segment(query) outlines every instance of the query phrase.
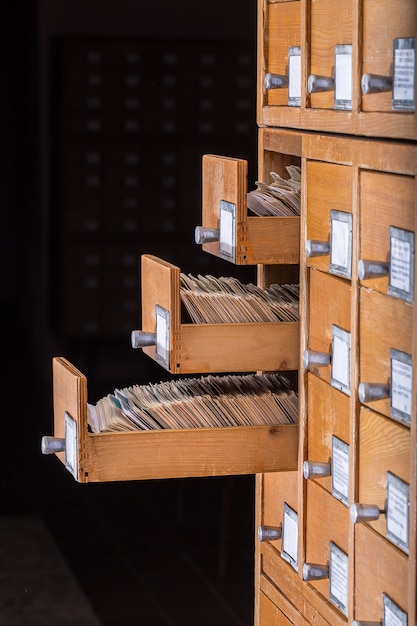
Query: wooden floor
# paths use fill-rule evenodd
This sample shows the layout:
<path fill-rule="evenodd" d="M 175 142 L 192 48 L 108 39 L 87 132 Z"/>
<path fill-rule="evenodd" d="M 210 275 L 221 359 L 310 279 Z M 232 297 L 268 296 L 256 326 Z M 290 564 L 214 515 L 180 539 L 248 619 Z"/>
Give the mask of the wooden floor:
<path fill-rule="evenodd" d="M 78 485 L 55 458 L 42 456 L 40 452 L 40 438 L 51 421 L 48 391 L 39 389 L 27 390 L 28 401 L 21 406 L 16 398 L 5 429 L 0 460 L 0 495 L 1 569 L 0 626 L 96 626 L 249 626 L 253 624 L 253 558 L 254 542 L 253 513 L 253 477 L 220 478 L 82 485 Z"/>

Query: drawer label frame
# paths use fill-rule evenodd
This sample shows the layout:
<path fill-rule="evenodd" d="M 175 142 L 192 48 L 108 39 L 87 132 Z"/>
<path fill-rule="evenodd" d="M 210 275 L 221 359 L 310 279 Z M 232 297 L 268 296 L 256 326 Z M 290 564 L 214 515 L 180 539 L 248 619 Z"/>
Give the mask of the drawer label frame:
<path fill-rule="evenodd" d="M 349 504 L 349 486 L 350 452 L 350 446 L 346 443 L 332 434 L 332 469 L 331 473 L 332 479 L 332 495 L 346 506 Z"/>
<path fill-rule="evenodd" d="M 78 479 L 78 442 L 77 423 L 66 410 L 64 414 L 65 432 L 65 466 L 75 479 Z"/>
<path fill-rule="evenodd" d="M 408 622 L 408 615 L 383 591 L 382 598 L 382 606 L 383 610 L 382 621 L 382 626 L 407 626 Z"/>
<path fill-rule="evenodd" d="M 410 504 L 410 485 L 389 471 L 387 471 L 386 480 L 386 530 L 387 538 L 405 552 L 409 554 L 409 526 Z"/>
<path fill-rule="evenodd" d="M 288 49 L 288 106 L 299 107 L 301 106 L 301 46 L 290 46 Z"/>
<path fill-rule="evenodd" d="M 235 262 L 236 256 L 236 204 L 224 200 L 220 200 L 219 221 L 219 256 L 224 259 L 230 261 Z"/>
<path fill-rule="evenodd" d="M 286 561 L 298 572 L 298 513 L 291 508 L 285 501 L 284 506 L 282 528 L 281 557 Z"/>
<path fill-rule="evenodd" d="M 395 419 L 409 426 L 411 425 L 412 403 L 412 355 L 390 348 L 390 376 L 391 380 L 390 391 L 390 416 Z"/>
<path fill-rule="evenodd" d="M 331 376 L 331 385 L 349 396 L 350 394 L 350 377 L 351 333 L 333 324 L 332 341 Z"/>
<path fill-rule="evenodd" d="M 351 279 L 352 269 L 352 214 L 347 212 L 337 211 L 339 210 L 331 210 L 330 257 L 329 272 L 346 278 Z"/>
<path fill-rule="evenodd" d="M 389 277 L 388 294 L 401 299 L 412 304 L 414 300 L 414 260 L 415 254 L 414 233 L 390 225 L 390 242 L 389 265 Z"/>
<path fill-rule="evenodd" d="M 397 38 L 393 40 L 393 66 L 392 99 L 392 109 L 395 111 L 400 111 L 415 112 L 415 94 L 416 72 L 415 54 L 416 38 Z"/>
<path fill-rule="evenodd" d="M 339 110 L 352 110 L 352 75 L 353 71 L 352 60 L 352 44 L 339 44 L 335 46 L 334 61 L 334 65 L 335 69 L 334 74 L 334 109 Z"/>
<path fill-rule="evenodd" d="M 165 368 L 169 370 L 170 364 L 170 312 L 157 304 L 155 307 L 155 333 L 156 337 L 155 350 L 155 357 L 157 362 Z"/>
<path fill-rule="evenodd" d="M 329 573 L 329 599 L 344 615 L 348 616 L 348 555 L 337 546 L 334 542 L 330 541 L 329 548 L 330 546 Z"/>

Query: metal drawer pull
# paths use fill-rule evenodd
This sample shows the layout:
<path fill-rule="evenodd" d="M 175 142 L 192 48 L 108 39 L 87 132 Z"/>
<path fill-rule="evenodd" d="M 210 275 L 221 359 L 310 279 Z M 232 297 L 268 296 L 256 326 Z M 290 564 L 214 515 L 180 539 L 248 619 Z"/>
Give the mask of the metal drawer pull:
<path fill-rule="evenodd" d="M 376 383 L 364 383 L 360 383 L 358 387 L 358 398 L 361 403 L 370 402 L 381 400 L 390 397 L 390 387 L 388 384 Z"/>
<path fill-rule="evenodd" d="M 266 73 L 264 81 L 265 89 L 269 90 L 270 89 L 277 89 L 286 87 L 288 84 L 288 79 L 285 75 L 281 75 L 270 73 Z"/>
<path fill-rule="evenodd" d="M 133 330 L 131 333 L 131 344 L 133 349 L 142 348 L 148 346 L 152 346 L 156 344 L 156 333 L 147 332 L 138 330 Z"/>
<path fill-rule="evenodd" d="M 314 351 L 307 348 L 303 353 L 303 365 L 304 369 L 308 369 L 312 366 L 319 367 L 324 367 L 329 365 L 331 360 L 330 354 L 323 352 Z"/>
<path fill-rule="evenodd" d="M 358 263 L 358 276 L 360 280 L 366 280 L 364 279 L 383 277 L 388 275 L 389 271 L 389 264 L 386 262 L 360 259 Z"/>
<path fill-rule="evenodd" d="M 377 505 L 355 503 L 350 506 L 350 515 L 352 523 L 356 523 L 374 521 L 379 519 L 380 515 L 385 513 L 385 510 L 381 510 Z"/>
<path fill-rule="evenodd" d="M 258 527 L 258 540 L 261 542 L 278 540 L 282 538 L 282 526 L 277 527 L 260 525 Z"/>
<path fill-rule="evenodd" d="M 329 566 L 325 565 L 310 563 L 304 563 L 302 572 L 304 581 L 312 581 L 317 580 L 324 579 L 329 577 Z"/>
<path fill-rule="evenodd" d="M 308 461 L 304 461 L 303 466 L 303 475 L 306 480 L 310 479 L 323 477 L 327 477 L 331 475 L 331 467 L 330 463 Z"/>
<path fill-rule="evenodd" d="M 219 241 L 220 235 L 220 230 L 212 228 L 206 228 L 202 226 L 197 226 L 195 229 L 195 243 L 200 245 L 202 244 Z"/>
<path fill-rule="evenodd" d="M 313 74 L 308 77 L 308 83 L 307 87 L 308 89 L 308 93 L 314 93 L 330 91 L 334 90 L 334 79 L 331 77 L 327 77 Z"/>
<path fill-rule="evenodd" d="M 326 256 L 330 254 L 330 243 L 325 241 L 311 240 L 307 240 L 305 244 L 305 253 L 307 258 L 322 256 Z"/>
<path fill-rule="evenodd" d="M 59 438 L 52 436 L 43 436 L 41 440 L 41 450 L 42 454 L 47 455 L 65 451 L 65 445 L 66 443 L 65 438 Z"/>
<path fill-rule="evenodd" d="M 361 84 L 362 93 L 365 95 L 374 93 L 387 92 L 392 91 L 392 79 L 391 77 L 372 74 L 367 73 L 362 75 Z"/>

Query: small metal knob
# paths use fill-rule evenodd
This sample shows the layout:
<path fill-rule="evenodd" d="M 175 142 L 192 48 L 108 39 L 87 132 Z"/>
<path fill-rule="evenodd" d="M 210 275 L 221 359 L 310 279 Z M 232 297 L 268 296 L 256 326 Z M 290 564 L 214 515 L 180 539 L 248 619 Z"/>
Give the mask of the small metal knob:
<path fill-rule="evenodd" d="M 65 451 L 65 438 L 59 438 L 51 436 L 43 436 L 41 440 L 41 451 L 43 455 L 56 454 L 54 453 Z"/>
<path fill-rule="evenodd" d="M 270 526 L 258 525 L 258 540 L 261 542 L 268 541 L 272 541 L 281 539 L 282 535 L 282 526 L 274 527 Z"/>
<path fill-rule="evenodd" d="M 270 89 L 277 89 L 286 87 L 288 84 L 288 80 L 287 76 L 270 73 L 266 73 L 264 81 L 265 89 L 269 90 Z"/>
<path fill-rule="evenodd" d="M 372 74 L 367 73 L 362 75 L 361 84 L 362 93 L 365 95 L 374 93 L 387 92 L 392 91 L 392 78 L 390 77 Z"/>
<path fill-rule="evenodd" d="M 382 277 L 388 275 L 389 269 L 389 264 L 386 262 L 360 259 L 358 263 L 358 276 L 360 280 L 365 280 L 365 279 Z"/>
<path fill-rule="evenodd" d="M 154 333 L 137 330 L 133 330 L 131 334 L 131 344 L 133 349 L 142 348 L 148 346 L 156 345 L 156 334 Z"/>
<path fill-rule="evenodd" d="M 381 513 L 385 513 L 385 511 L 380 509 L 377 505 L 362 504 L 358 503 L 355 503 L 350 506 L 350 515 L 352 523 L 366 522 L 373 521 L 379 519 Z"/>
<path fill-rule="evenodd" d="M 328 578 L 329 574 L 329 566 L 325 565 L 310 563 L 304 563 L 302 572 L 304 581 L 311 581 L 323 579 Z"/>
<path fill-rule="evenodd" d="M 219 229 L 210 228 L 206 228 L 202 226 L 197 226 L 195 229 L 195 243 L 201 245 L 207 243 L 219 241 L 220 233 Z"/>
<path fill-rule="evenodd" d="M 303 475 L 306 480 L 310 479 L 330 476 L 331 472 L 331 467 L 330 463 L 308 461 L 304 461 L 303 466 Z"/>
<path fill-rule="evenodd" d="M 369 621 L 357 620 L 353 620 L 352 622 L 352 626 L 382 626 L 382 622 L 380 621 Z"/>
<path fill-rule="evenodd" d="M 307 348 L 303 353 L 303 365 L 304 369 L 308 369 L 313 366 L 318 367 L 324 367 L 329 365 L 331 360 L 330 354 L 323 352 L 314 351 Z"/>
<path fill-rule="evenodd" d="M 358 398 L 361 403 L 371 402 L 381 400 L 390 397 L 390 387 L 388 384 L 376 383 L 364 383 L 360 383 L 358 387 Z"/>
<path fill-rule="evenodd" d="M 308 83 L 307 87 L 308 89 L 308 93 L 314 93 L 330 91 L 334 90 L 334 79 L 331 77 L 327 77 L 313 74 L 308 77 Z"/>
<path fill-rule="evenodd" d="M 321 256 L 326 256 L 330 254 L 330 243 L 325 241 L 311 240 L 307 240 L 305 244 L 305 249 L 306 257 L 309 258 Z"/>

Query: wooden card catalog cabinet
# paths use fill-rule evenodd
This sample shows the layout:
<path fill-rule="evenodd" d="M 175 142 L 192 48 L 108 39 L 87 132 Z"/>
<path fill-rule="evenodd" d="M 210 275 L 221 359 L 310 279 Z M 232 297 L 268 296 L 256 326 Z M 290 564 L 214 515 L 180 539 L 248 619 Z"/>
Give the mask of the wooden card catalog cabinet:
<path fill-rule="evenodd" d="M 247 173 L 247 162 L 241 159 L 205 154 L 202 161 L 202 226 L 197 227 L 195 233 L 196 242 L 202 244 L 203 250 L 237 265 L 270 264 L 299 264 L 299 232 L 300 220 L 299 215 L 272 215 L 264 210 L 262 215 L 253 213 L 248 209 L 248 192 L 253 190 L 248 188 Z M 279 138 L 275 146 L 275 154 L 270 169 L 260 181 L 267 185 L 271 183 L 271 172 L 275 172 L 284 179 L 288 179 L 286 165 L 301 165 L 301 136 L 295 132 L 281 130 L 276 132 Z"/>
<path fill-rule="evenodd" d="M 417 139 L 416 104 L 416 62 L 417 8 L 414 0 L 399 0 L 395 4 L 370 0 L 340 0 L 336 3 L 331 0 L 292 0 L 258 0 L 258 125 L 286 127 L 370 136 L 409 139 Z"/>
<path fill-rule="evenodd" d="M 88 411 L 87 378 L 64 358 L 56 357 L 53 361 L 54 437 L 43 437 L 44 453 L 55 452 L 76 480 L 81 483 L 203 476 L 216 476 L 288 470 L 294 470 L 297 462 L 297 426 L 293 424 L 270 426 L 224 427 L 93 433 L 88 430 Z"/>
<path fill-rule="evenodd" d="M 142 330 L 139 337 L 150 336 L 150 345 L 144 345 L 143 351 L 172 373 L 206 373 L 213 372 L 294 370 L 298 368 L 299 322 L 233 323 L 205 324 L 185 323 L 181 322 L 180 268 L 151 255 L 142 255 Z"/>

